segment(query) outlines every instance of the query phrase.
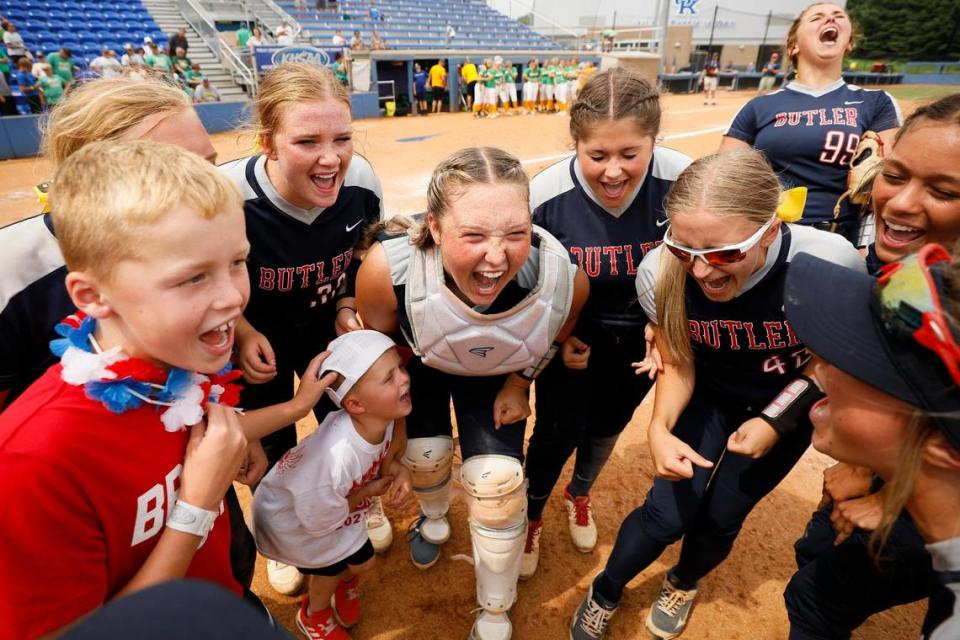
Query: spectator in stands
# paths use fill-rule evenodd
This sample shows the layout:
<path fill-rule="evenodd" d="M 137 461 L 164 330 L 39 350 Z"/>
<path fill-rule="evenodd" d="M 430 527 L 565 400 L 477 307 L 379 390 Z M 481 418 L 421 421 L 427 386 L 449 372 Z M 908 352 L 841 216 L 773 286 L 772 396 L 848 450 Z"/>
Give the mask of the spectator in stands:
<path fill-rule="evenodd" d="M 252 34 L 248 25 L 245 21 L 235 33 L 237 40 L 238 46 L 242 48 L 247 46 Z"/>
<path fill-rule="evenodd" d="M 18 115 L 16 102 L 6 78 L 5 74 L 0 74 L 0 117 Z"/>
<path fill-rule="evenodd" d="M 216 101 L 217 102 L 221 101 L 221 96 L 219 92 L 210 82 L 209 78 L 203 77 L 201 85 L 196 88 L 193 95 L 193 99 L 194 103 L 212 102 Z"/>
<path fill-rule="evenodd" d="M 306 0 L 294 0 L 294 7 L 297 11 L 302 12 L 306 12 L 307 10 Z"/>
<path fill-rule="evenodd" d="M 762 70 L 762 76 L 759 85 L 758 95 L 764 94 L 770 91 L 774 88 L 776 81 L 776 77 L 780 70 L 780 54 L 777 52 L 773 52 L 770 57 L 769 61 L 765 65 Z"/>
<path fill-rule="evenodd" d="M 47 63 L 44 53 L 41 51 L 37 51 L 34 55 L 31 70 L 32 74 L 39 79 L 45 74 L 45 67 Z"/>
<path fill-rule="evenodd" d="M 467 107 L 468 111 L 472 111 L 478 77 L 478 71 L 476 65 L 467 57 L 461 67 L 460 77 L 461 75 L 461 82 L 466 88 L 466 93 Z"/>
<path fill-rule="evenodd" d="M 153 70 L 156 59 L 157 53 L 157 48 L 154 43 L 150 42 L 145 45 L 144 64 L 147 69 Z"/>
<path fill-rule="evenodd" d="M 41 113 L 43 109 L 43 98 L 38 80 L 31 72 L 31 61 L 25 56 L 20 56 L 18 63 L 17 83 L 21 93 L 26 99 L 31 112 L 35 114 Z"/>
<path fill-rule="evenodd" d="M 74 80 L 75 63 L 72 57 L 72 50 L 66 47 L 61 47 L 56 53 L 50 54 L 47 61 L 51 66 L 55 74 L 61 77 L 64 82 L 65 88 L 68 88 Z"/>
<path fill-rule="evenodd" d="M 355 30 L 352 38 L 350 42 L 350 46 L 351 50 L 356 51 L 362 51 L 367 49 L 367 48 L 362 38 L 359 30 Z"/>
<path fill-rule="evenodd" d="M 257 46 L 261 46 L 266 44 L 261 28 L 255 27 L 253 30 L 253 34 L 246 43 L 252 47 Z"/>
<path fill-rule="evenodd" d="M 166 77 L 170 77 L 172 72 L 172 62 L 164 50 L 153 44 L 154 57 L 151 66 L 156 72 Z"/>
<path fill-rule="evenodd" d="M 42 91 L 47 108 L 50 108 L 59 102 L 63 95 L 65 88 L 62 78 L 54 73 L 50 64 L 44 63 L 44 74 L 38 77 L 39 84 Z"/>
<path fill-rule="evenodd" d="M 375 22 L 378 21 L 383 21 L 384 17 L 379 8 L 374 5 L 374 0 L 370 0 L 369 16 L 371 21 Z"/>
<path fill-rule="evenodd" d="M 418 113 L 422 116 L 426 116 L 428 112 L 426 83 L 429 75 L 424 71 L 419 63 L 415 63 L 414 68 L 414 74 L 413 91 L 417 106 Z"/>
<path fill-rule="evenodd" d="M 145 81 L 150 77 L 150 73 L 142 63 L 133 62 L 129 67 L 125 68 L 127 78 L 136 81 Z"/>
<path fill-rule="evenodd" d="M 333 47 L 343 50 L 347 47 L 347 42 L 342 33 L 342 29 L 336 29 L 331 39 L 331 43 Z"/>
<path fill-rule="evenodd" d="M 443 60 L 439 60 L 431 68 L 429 72 L 429 81 L 433 96 L 433 113 L 439 113 L 441 109 L 444 94 L 446 90 L 447 74 Z"/>
<path fill-rule="evenodd" d="M 451 24 L 447 23 L 445 30 L 446 44 L 448 47 L 452 43 L 456 36 L 456 30 Z"/>
<path fill-rule="evenodd" d="M 90 67 L 95 73 L 104 78 L 114 78 L 120 76 L 122 67 L 113 50 L 104 46 L 101 56 L 96 57 L 90 64 Z"/>
<path fill-rule="evenodd" d="M 338 51 L 335 55 L 335 60 L 332 66 L 332 70 L 338 82 L 344 86 L 349 87 L 349 73 L 346 60 L 343 52 Z"/>
<path fill-rule="evenodd" d="M 186 51 L 182 48 L 178 47 L 175 52 L 176 54 L 172 61 L 174 74 L 175 73 L 186 79 L 186 75 L 192 66 L 192 62 L 188 56 L 187 58 Z"/>
<path fill-rule="evenodd" d="M 0 74 L 4 79 L 8 83 L 11 76 L 10 71 L 10 64 L 11 62 L 5 46 L 0 43 Z"/>
<path fill-rule="evenodd" d="M 293 31 L 287 20 L 283 20 L 280 26 L 275 29 L 274 34 L 277 44 L 286 46 L 291 45 L 294 43 Z"/>
<path fill-rule="evenodd" d="M 371 50 L 385 50 L 387 46 L 385 39 L 381 37 L 377 31 L 373 29 L 371 37 Z"/>
<path fill-rule="evenodd" d="M 187 40 L 185 28 L 181 27 L 174 35 L 172 35 L 168 43 L 167 53 L 171 57 L 175 56 L 177 49 L 182 48 L 185 52 L 189 50 L 189 44 Z"/>
<path fill-rule="evenodd" d="M 8 22 L 5 27 L 6 31 L 3 35 L 3 41 L 10 59 L 15 68 L 19 68 L 19 60 L 26 56 L 27 51 L 23 40 L 21 36 L 16 30 L 16 26 L 12 23 Z"/>
<path fill-rule="evenodd" d="M 194 90 L 201 85 L 203 77 L 201 72 L 199 63 L 192 63 L 190 68 L 185 72 L 185 81 L 187 86 L 190 90 L 191 96 Z"/>
<path fill-rule="evenodd" d="M 124 53 L 121 57 L 121 65 L 124 67 L 128 67 L 132 64 L 136 63 L 139 64 L 143 64 L 143 52 L 141 48 L 138 52 L 131 43 L 126 43 L 124 47 Z"/>

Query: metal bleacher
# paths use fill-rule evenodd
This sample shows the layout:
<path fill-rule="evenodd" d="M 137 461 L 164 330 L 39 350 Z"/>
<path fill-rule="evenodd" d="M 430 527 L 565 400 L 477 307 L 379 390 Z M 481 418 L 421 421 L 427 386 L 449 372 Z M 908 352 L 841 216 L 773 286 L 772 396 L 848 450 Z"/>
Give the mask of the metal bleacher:
<path fill-rule="evenodd" d="M 315 0 L 308 0 L 307 10 L 303 11 L 297 9 L 293 0 L 281 0 L 278 4 L 300 23 L 312 42 L 319 46 L 328 46 L 335 31 L 341 29 L 348 42 L 354 30 L 359 30 L 364 41 L 369 47 L 371 33 L 374 29 L 385 39 L 389 49 L 485 49 L 544 50 L 561 49 L 560 45 L 488 6 L 481 0 L 379 0 L 374 3 L 367 0 L 349 0 L 338 2 L 334 10 L 323 10 L 310 6 Z M 379 11 L 381 19 L 375 21 L 370 19 L 370 10 L 373 5 Z M 456 30 L 456 36 L 451 39 L 446 38 L 448 24 Z"/>
<path fill-rule="evenodd" d="M 107 47 L 122 55 L 124 43 L 142 44 L 144 36 L 150 36 L 159 46 L 165 46 L 168 39 L 139 0 L 0 0 L 0 13 L 15 24 L 29 50 L 50 53 L 62 47 L 69 47 L 78 61 L 88 62 L 99 55 L 102 47 Z"/>

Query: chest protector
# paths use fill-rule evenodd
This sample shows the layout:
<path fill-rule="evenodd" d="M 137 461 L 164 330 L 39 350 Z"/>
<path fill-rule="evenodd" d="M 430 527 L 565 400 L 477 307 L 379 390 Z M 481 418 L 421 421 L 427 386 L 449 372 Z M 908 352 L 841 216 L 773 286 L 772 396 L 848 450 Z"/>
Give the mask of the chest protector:
<path fill-rule="evenodd" d="M 517 277 L 520 284 L 531 289 L 524 299 L 507 311 L 491 314 L 480 313 L 461 301 L 445 284 L 440 249 L 434 246 L 424 250 L 412 249 L 408 268 L 404 302 L 412 333 L 407 339 L 413 350 L 427 366 L 452 374 L 472 376 L 489 376 L 519 371 L 536 364 L 546 354 L 567 317 L 572 303 L 575 268 L 571 263 L 567 251 L 557 239 L 535 225 L 532 233 L 540 240 L 538 248 L 533 246 L 526 263 Z"/>

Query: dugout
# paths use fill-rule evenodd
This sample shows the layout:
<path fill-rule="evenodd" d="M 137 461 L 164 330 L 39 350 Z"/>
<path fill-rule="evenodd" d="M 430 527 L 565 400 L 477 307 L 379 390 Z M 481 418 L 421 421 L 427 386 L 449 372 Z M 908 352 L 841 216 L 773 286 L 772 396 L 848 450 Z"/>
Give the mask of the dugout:
<path fill-rule="evenodd" d="M 414 63 L 419 63 L 426 72 L 438 60 L 444 61 L 448 76 L 445 98 L 446 105 L 442 110 L 452 112 L 463 110 L 461 99 L 462 89 L 459 76 L 459 68 L 468 59 L 479 67 L 484 59 L 500 56 L 505 64 L 512 64 L 517 70 L 517 94 L 521 94 L 523 73 L 529 61 L 534 58 L 542 61 L 555 57 L 566 59 L 574 57 L 581 62 L 592 62 L 596 67 L 601 67 L 601 56 L 594 53 L 571 50 L 441 49 L 427 52 L 421 49 L 410 50 L 391 49 L 354 54 L 358 60 L 368 60 L 370 71 L 370 87 L 375 89 L 381 110 L 392 94 L 397 101 L 397 116 L 415 112 L 412 88 L 414 73 Z M 401 114 L 401 105 L 406 105 L 406 109 Z M 656 56 L 644 54 L 647 58 Z M 358 95 L 353 93 L 351 99 Z"/>

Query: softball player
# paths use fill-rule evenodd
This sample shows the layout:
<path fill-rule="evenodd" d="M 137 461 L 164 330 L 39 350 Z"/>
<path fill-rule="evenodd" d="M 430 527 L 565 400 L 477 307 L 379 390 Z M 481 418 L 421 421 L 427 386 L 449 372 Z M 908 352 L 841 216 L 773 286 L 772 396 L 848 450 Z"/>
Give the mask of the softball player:
<path fill-rule="evenodd" d="M 507 87 L 507 69 L 500 57 L 496 57 L 494 67 L 494 79 L 496 83 L 496 94 L 499 105 L 502 105 L 502 111 L 506 114 L 510 114 L 509 105 L 509 99 Z"/>
<path fill-rule="evenodd" d="M 496 69 L 495 64 L 488 60 L 489 64 L 485 64 L 480 77 L 480 83 L 483 84 L 484 90 L 483 104 L 484 110 L 488 117 L 494 118 L 497 117 L 497 90 Z"/>
<path fill-rule="evenodd" d="M 505 71 L 504 79 L 512 115 L 517 113 L 518 103 L 516 85 L 516 80 L 519 73 L 513 63 L 508 62 Z"/>
<path fill-rule="evenodd" d="M 878 514 L 882 509 L 883 495 L 875 492 L 878 484 L 871 470 L 839 464 L 825 473 L 825 495 L 832 503 L 815 513 L 802 537 L 795 544 L 798 569 L 785 590 L 784 598 L 791 624 L 791 639 L 806 640 L 847 637 L 871 615 L 894 606 L 930 597 L 937 582 L 924 541 L 908 514 L 897 517 L 883 546 L 883 562 L 875 563 L 869 549 L 871 532 L 879 522 L 836 517 L 857 505 L 873 506 Z M 960 94 L 954 94 L 919 108 L 906 119 L 872 184 L 871 201 L 877 224 L 876 246 L 871 246 L 866 263 L 873 274 L 885 265 L 905 258 L 932 242 L 952 247 L 960 237 L 960 203 L 950 198 L 928 197 L 928 193 L 940 193 L 952 181 L 960 182 L 960 145 L 956 143 L 959 132 Z"/>
<path fill-rule="evenodd" d="M 949 640 L 960 637 L 960 461 L 960 372 L 956 355 L 959 336 L 955 316 L 959 301 L 955 285 L 960 275 L 957 262 L 942 246 L 932 243 L 882 270 L 877 280 L 807 256 L 799 257 L 786 280 L 785 310 L 798 335 L 820 359 L 815 373 L 827 396 L 809 412 L 814 424 L 813 447 L 839 460 L 874 470 L 887 484 L 879 527 L 873 536 L 874 558 L 864 555 L 862 564 L 886 567 L 891 560 L 900 565 L 905 558 L 898 547 L 890 547 L 891 532 L 904 520 L 901 511 L 910 516 L 930 557 L 912 557 L 925 570 L 931 573 L 935 585 L 920 637 L 929 640 Z M 846 588 L 872 594 L 875 571 L 860 571 L 853 575 L 833 575 L 837 567 L 820 567 L 823 577 L 843 579 Z M 796 633 L 793 627 L 790 638 L 846 637 L 843 629 L 829 629 L 829 635 Z"/>
<path fill-rule="evenodd" d="M 380 183 L 366 159 L 353 153 L 349 98 L 328 69 L 302 63 L 285 63 L 274 68 L 263 80 L 254 112 L 263 153 L 224 164 L 220 169 L 234 181 L 243 193 L 247 233 L 251 246 L 248 268 L 251 287 L 250 301 L 236 331 L 241 365 L 247 381 L 240 404 L 249 410 L 284 402 L 293 396 L 293 374 L 302 375 L 311 358 L 322 351 L 337 334 L 359 327 L 353 295 L 353 283 L 358 265 L 355 252 L 367 226 L 378 221 L 383 213 Z M 261 440 L 271 465 L 297 443 L 293 424 Z M 294 568 L 272 562 L 268 564 L 268 576 L 279 592 L 297 592 L 303 577 Z M 326 400 L 313 410 L 319 422 L 333 406 Z M 389 522 L 384 519 L 383 538 L 388 537 Z"/>
<path fill-rule="evenodd" d="M 536 59 L 531 59 L 524 70 L 523 75 L 524 82 L 522 90 L 523 108 L 526 114 L 533 113 L 537 105 L 538 82 L 540 75 L 540 71 Z"/>
<path fill-rule="evenodd" d="M 643 78 L 619 67 L 596 75 L 584 88 L 583 97 L 571 110 L 570 130 L 577 152 L 542 171 L 531 181 L 531 207 L 536 224 L 548 230 L 567 248 L 572 262 L 584 269 L 591 281 L 591 296 L 580 317 L 576 330 L 567 343 L 580 361 L 572 370 L 556 362 L 538 379 L 535 427 L 530 442 L 527 461 L 529 518 L 530 524 L 520 577 L 529 578 L 537 570 L 544 508 L 570 454 L 578 451 L 571 481 L 563 493 L 573 545 L 582 552 L 592 551 L 598 539 L 589 492 L 626 424 L 652 384 L 648 378 L 634 375 L 631 363 L 644 358 L 646 316 L 636 303 L 634 279 L 640 260 L 662 240 L 666 216 L 662 205 L 674 180 L 691 160 L 675 150 L 655 146 L 661 114 L 658 92 Z"/>
<path fill-rule="evenodd" d="M 555 59 L 547 61 L 542 69 L 540 77 L 540 99 L 541 111 L 546 112 L 551 112 L 554 108 L 554 97 L 556 69 L 555 64 Z"/>
<path fill-rule="evenodd" d="M 486 117 L 488 114 L 486 107 L 486 91 L 485 80 L 487 72 L 490 66 L 490 60 L 485 58 L 478 68 L 478 78 L 474 87 L 474 98 L 473 109 L 475 117 Z"/>
<path fill-rule="evenodd" d="M 657 559 L 669 544 L 683 539 L 679 563 L 668 571 L 659 594 L 646 619 L 646 627 L 655 637 L 667 639 L 679 636 L 688 621 L 699 581 L 726 558 L 748 513 L 786 475 L 808 446 L 811 428 L 806 411 L 819 396 L 807 373 L 810 355 L 796 337 L 783 314 L 783 286 L 789 263 L 799 253 L 813 253 L 841 265 L 865 272 L 862 258 L 848 242 L 826 232 L 780 223 L 782 193 L 779 181 L 761 154 L 749 149 L 704 157 L 691 164 L 674 183 L 666 202 L 670 224 L 662 245 L 647 255 L 636 274 L 639 302 L 656 327 L 656 341 L 663 360 L 648 437 L 657 477 L 643 505 L 625 518 L 610 557 L 575 614 L 570 632 L 574 640 L 601 638 L 628 582 Z"/>
<path fill-rule="evenodd" d="M 360 313 L 368 327 L 403 338 L 416 355 L 409 363 L 413 409 L 406 422 L 408 442 L 404 461 L 411 469 L 422 514 L 408 532 L 412 562 L 424 570 L 435 563 L 451 531 L 445 515 L 449 505 L 453 451 L 450 406 L 452 398 L 464 462 L 461 477 L 466 491 L 480 610 L 469 637 L 481 640 L 508 640 L 512 629 L 507 612 L 514 602 L 526 529 L 526 498 L 522 467 L 525 418 L 529 415 L 527 388 L 568 337 L 589 289 L 586 277 L 570 264 L 565 250 L 551 235 L 531 225 L 528 204 L 528 180 L 519 161 L 500 149 L 474 148 L 458 151 L 438 165 L 430 181 L 426 221 L 404 221 L 407 233 L 382 234 L 361 265 L 357 290 Z"/>
<path fill-rule="evenodd" d="M 580 68 L 576 57 L 570 59 L 568 64 L 565 68 L 565 74 L 568 82 L 567 93 L 568 106 L 572 106 L 578 97 L 578 93 L 580 89 L 579 74 Z"/>
<path fill-rule="evenodd" d="M 555 96 L 555 108 L 558 114 L 562 114 L 566 112 L 567 104 L 567 93 L 568 83 L 565 71 L 565 62 L 555 58 L 553 62 L 555 86 L 554 90 Z"/>
<path fill-rule="evenodd" d="M 828 230 L 835 221 L 834 208 L 840 195 L 845 191 L 850 160 L 857 148 L 862 134 L 868 130 L 876 131 L 885 142 L 890 142 L 901 119 L 895 100 L 884 91 L 864 89 L 844 82 L 841 75 L 844 56 L 854 45 L 851 23 L 845 11 L 834 4 L 824 3 L 810 6 L 793 23 L 788 34 L 786 47 L 798 78 L 782 89 L 750 100 L 736 115 L 721 144 L 721 150 L 751 145 L 765 153 L 786 187 L 805 186 L 809 189 L 804 216 L 800 223 Z M 858 242 L 860 223 L 858 210 L 845 201 L 839 210 L 837 231 L 853 242 Z"/>

